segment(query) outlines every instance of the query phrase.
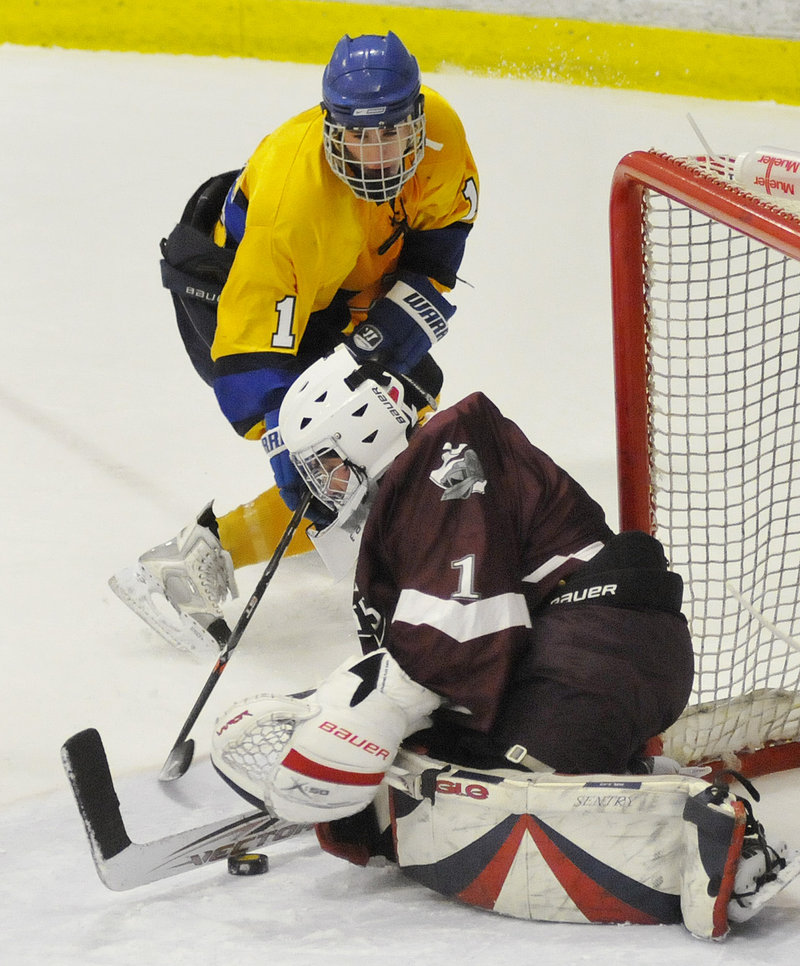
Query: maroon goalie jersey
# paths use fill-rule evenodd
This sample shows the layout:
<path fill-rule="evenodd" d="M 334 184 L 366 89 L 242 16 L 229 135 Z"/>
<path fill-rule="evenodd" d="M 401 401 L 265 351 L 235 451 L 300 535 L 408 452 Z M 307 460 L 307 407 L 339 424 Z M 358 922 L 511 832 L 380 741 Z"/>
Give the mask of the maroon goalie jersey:
<path fill-rule="evenodd" d="M 530 613 L 551 596 L 559 581 L 593 556 L 612 535 L 600 506 L 563 470 L 541 451 L 483 394 L 476 393 L 434 416 L 417 434 L 383 479 L 365 529 L 356 576 L 356 609 L 367 639 L 362 639 L 365 648 L 386 646 L 412 678 L 469 712 L 471 726 L 483 732 L 491 727 L 513 666 L 529 643 Z"/>
<path fill-rule="evenodd" d="M 694 671 L 691 641 L 681 607 L 682 581 L 669 571 L 660 543 L 644 533 L 613 535 L 599 506 L 580 485 L 538 448 L 483 395 L 476 393 L 430 419 L 383 478 L 366 523 L 356 574 L 355 604 L 364 651 L 385 646 L 412 678 L 443 697 L 452 717 L 471 733 L 479 732 L 502 750 L 519 743 L 532 755 L 562 772 L 624 771 L 648 741 L 676 720 L 689 698 Z"/>

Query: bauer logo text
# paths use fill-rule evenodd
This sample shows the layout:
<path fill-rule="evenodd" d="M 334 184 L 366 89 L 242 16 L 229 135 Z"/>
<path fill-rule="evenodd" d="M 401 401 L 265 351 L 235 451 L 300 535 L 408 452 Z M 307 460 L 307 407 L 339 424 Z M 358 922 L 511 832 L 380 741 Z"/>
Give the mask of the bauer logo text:
<path fill-rule="evenodd" d="M 318 726 L 320 730 L 330 734 L 331 736 L 341 740 L 364 752 L 377 758 L 390 760 L 391 756 L 389 751 L 378 744 L 358 735 L 347 729 L 341 727 L 334 722 L 324 721 Z"/>
<path fill-rule="evenodd" d="M 607 596 L 615 596 L 617 589 L 617 584 L 609 584 L 607 585 L 596 585 L 591 587 L 573 591 L 562 594 L 551 601 L 551 604 L 560 604 L 579 603 L 588 600 L 598 599 Z"/>

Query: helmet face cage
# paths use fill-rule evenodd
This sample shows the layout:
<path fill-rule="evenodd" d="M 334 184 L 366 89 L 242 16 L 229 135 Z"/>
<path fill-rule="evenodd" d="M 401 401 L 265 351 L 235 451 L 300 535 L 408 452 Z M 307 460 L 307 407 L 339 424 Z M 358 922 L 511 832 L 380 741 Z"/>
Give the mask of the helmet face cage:
<path fill-rule="evenodd" d="M 355 127 L 336 122 L 327 113 L 324 121 L 323 140 L 326 159 L 334 173 L 361 199 L 378 203 L 388 202 L 396 198 L 403 186 L 414 174 L 423 156 L 425 147 L 425 114 L 421 111 L 415 116 L 410 115 L 393 125 Z"/>
<path fill-rule="evenodd" d="M 331 438 L 308 450 L 297 453 L 292 453 L 290 458 L 312 494 L 326 506 L 339 516 L 353 498 L 366 485 L 367 479 L 363 469 L 352 464 L 337 447 L 335 440 Z"/>
<path fill-rule="evenodd" d="M 359 198 L 380 203 L 394 200 L 403 186 L 413 175 L 422 158 L 425 147 L 424 96 L 421 91 L 421 77 L 418 64 L 397 35 L 390 31 L 385 35 L 366 34 L 352 39 L 348 34 L 340 39 L 324 72 L 322 86 L 324 118 L 323 140 L 325 155 L 331 169 Z"/>
<path fill-rule="evenodd" d="M 401 379 L 375 366 L 373 371 L 357 363 L 344 345 L 340 345 L 333 353 L 313 363 L 289 388 L 281 406 L 279 421 L 280 431 L 293 463 L 311 492 L 344 521 L 366 496 L 370 485 L 380 477 L 394 460 L 407 446 L 410 432 L 417 422 L 418 412 L 415 402 L 407 397 L 406 387 Z"/>

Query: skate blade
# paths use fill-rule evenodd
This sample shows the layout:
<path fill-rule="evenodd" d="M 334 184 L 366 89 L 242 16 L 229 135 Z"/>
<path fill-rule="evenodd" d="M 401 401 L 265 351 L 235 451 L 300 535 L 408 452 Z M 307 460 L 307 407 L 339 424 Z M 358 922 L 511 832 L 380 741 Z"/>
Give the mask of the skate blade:
<path fill-rule="evenodd" d="M 160 636 L 176 649 L 204 655 L 219 655 L 220 646 L 213 636 L 192 618 L 179 612 L 166 598 L 159 584 L 140 563 L 133 567 L 125 568 L 114 574 L 108 581 L 109 586 L 116 596 Z"/>
<path fill-rule="evenodd" d="M 741 906 L 735 899 L 728 904 L 727 914 L 729 921 L 738 923 L 746 921 L 753 917 L 763 906 L 780 892 L 800 874 L 800 852 L 791 851 L 786 855 L 787 864 L 776 876 L 774 880 L 762 886 L 754 896 L 747 898 L 747 906 Z"/>

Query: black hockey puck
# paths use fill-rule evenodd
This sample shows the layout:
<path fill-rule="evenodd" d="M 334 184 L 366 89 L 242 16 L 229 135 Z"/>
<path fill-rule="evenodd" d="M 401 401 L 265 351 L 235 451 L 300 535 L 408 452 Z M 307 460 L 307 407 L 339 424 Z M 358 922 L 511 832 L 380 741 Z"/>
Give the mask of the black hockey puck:
<path fill-rule="evenodd" d="M 244 854 L 230 855 L 227 860 L 228 872 L 233 875 L 245 876 L 265 874 L 269 869 L 269 860 L 267 854 L 257 853 L 242 853 Z"/>

